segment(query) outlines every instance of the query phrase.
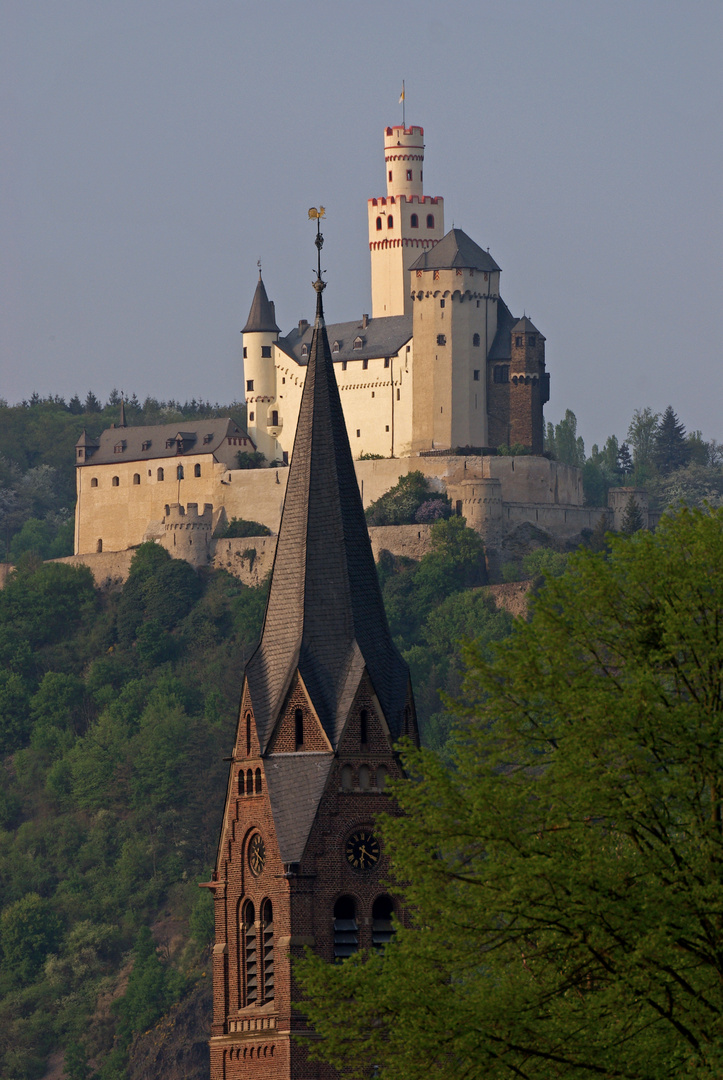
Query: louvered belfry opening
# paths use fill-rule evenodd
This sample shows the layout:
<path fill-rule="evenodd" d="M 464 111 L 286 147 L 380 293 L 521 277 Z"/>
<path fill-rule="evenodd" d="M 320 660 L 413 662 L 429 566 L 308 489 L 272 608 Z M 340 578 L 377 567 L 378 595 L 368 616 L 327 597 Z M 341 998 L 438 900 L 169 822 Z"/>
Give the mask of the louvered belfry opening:
<path fill-rule="evenodd" d="M 266 900 L 263 905 L 262 912 L 261 926 L 263 957 L 263 978 L 264 982 L 263 993 L 265 1001 L 273 1000 L 274 996 L 274 943 L 273 914 L 271 900 Z"/>
<path fill-rule="evenodd" d="M 339 962 L 355 953 L 359 947 L 359 930 L 356 915 L 356 904 L 353 898 L 349 896 L 344 896 L 338 899 L 334 907 L 334 920 L 333 924 L 334 936 L 334 954 L 335 962 Z"/>
<path fill-rule="evenodd" d="M 392 921 L 394 910 L 393 903 L 390 897 L 386 895 L 380 895 L 374 902 L 372 910 L 372 943 L 375 948 L 382 948 L 391 941 L 395 933 Z"/>
<path fill-rule="evenodd" d="M 245 978 L 245 1004 L 251 1004 L 257 1001 L 258 993 L 257 956 L 257 937 L 254 906 L 249 900 L 244 908 L 244 956 Z"/>

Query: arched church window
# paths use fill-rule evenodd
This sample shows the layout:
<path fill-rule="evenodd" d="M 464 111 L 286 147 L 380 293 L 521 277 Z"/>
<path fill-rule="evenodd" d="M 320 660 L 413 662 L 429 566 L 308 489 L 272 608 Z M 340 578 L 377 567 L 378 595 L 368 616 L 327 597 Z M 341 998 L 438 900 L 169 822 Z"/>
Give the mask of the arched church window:
<path fill-rule="evenodd" d="M 91 478 L 91 487 L 95 487 L 94 488 L 98 487 L 98 480 L 96 477 L 92 477 L 94 478 Z"/>
<path fill-rule="evenodd" d="M 359 784 L 360 790 L 365 791 L 369 790 L 370 786 L 370 781 L 371 777 L 369 765 L 364 764 L 359 767 Z"/>
<path fill-rule="evenodd" d="M 238 795 L 244 795 L 244 770 L 240 770 L 238 776 Z"/>
<path fill-rule="evenodd" d="M 245 1001 L 246 1005 L 254 1003 L 258 996 L 257 954 L 257 940 L 254 904 L 248 900 L 243 908 L 242 927 L 242 937 L 244 944 L 244 971 Z"/>
<path fill-rule="evenodd" d="M 393 902 L 388 895 L 380 895 L 374 902 L 372 909 L 372 942 L 374 947 L 378 949 L 382 948 L 391 941 L 395 933 L 392 921 L 394 910 Z"/>
<path fill-rule="evenodd" d="M 341 786 L 343 791 L 350 791 L 353 787 L 353 770 L 352 766 L 347 764 L 342 767 L 341 772 Z"/>
<path fill-rule="evenodd" d="M 393 228 L 394 223 L 393 216 L 394 215 L 388 215 L 387 220 L 387 226 L 389 229 Z"/>
<path fill-rule="evenodd" d="M 253 772 L 250 768 L 247 772 L 246 783 L 246 791 L 247 795 L 253 794 L 253 787 L 254 789 L 253 780 Z"/>
<path fill-rule="evenodd" d="M 356 916 L 356 902 L 351 896 L 342 896 L 336 902 L 334 908 L 333 928 L 334 938 L 334 958 L 336 962 L 340 962 L 358 951 L 359 943 L 358 926 Z"/>
<path fill-rule="evenodd" d="M 254 786 L 255 794 L 262 794 L 262 782 L 261 771 L 258 767 L 255 772 L 255 784 Z"/>
<path fill-rule="evenodd" d="M 368 714 L 367 710 L 363 709 L 360 714 L 360 742 L 362 746 L 366 745 L 368 740 Z"/>
<path fill-rule="evenodd" d="M 137 473 L 133 475 L 133 485 L 140 485 L 140 474 Z"/>
<path fill-rule="evenodd" d="M 302 749 L 304 742 L 304 723 L 303 710 L 298 707 L 295 711 L 295 746 L 296 750 Z"/>
<path fill-rule="evenodd" d="M 376 220 L 376 227 L 377 231 L 381 231 L 382 229 L 382 220 L 381 216 L 378 216 Z"/>
<path fill-rule="evenodd" d="M 184 468 L 182 465 L 178 465 L 176 471 L 178 481 L 184 479 Z"/>
<path fill-rule="evenodd" d="M 473 336 L 473 342 L 472 340 L 473 347 L 479 347 L 480 345 L 480 336 L 477 332 Z"/>
<path fill-rule="evenodd" d="M 164 469 L 159 467 L 157 471 L 157 481 L 163 481 L 164 479 Z"/>
<path fill-rule="evenodd" d="M 273 917 L 272 904 L 270 900 L 265 900 L 262 907 L 261 924 L 261 936 L 263 983 L 263 1001 L 270 1001 L 274 999 L 274 958 Z"/>
<path fill-rule="evenodd" d="M 379 765 L 376 771 L 375 785 L 378 790 L 383 790 L 386 784 L 388 773 L 388 769 L 383 765 Z"/>
<path fill-rule="evenodd" d="M 198 478 L 199 477 L 201 477 L 201 467 L 200 463 L 196 463 L 194 466 L 194 476 Z"/>
<path fill-rule="evenodd" d="M 251 750 L 251 715 L 248 711 L 245 718 L 246 726 L 246 756 L 250 756 Z"/>
<path fill-rule="evenodd" d="M 417 213 L 411 215 L 410 222 L 410 228 L 418 228 L 419 222 Z"/>
<path fill-rule="evenodd" d="M 428 229 L 433 229 L 435 225 L 435 220 L 433 214 L 428 214 L 426 220 L 426 225 Z"/>
<path fill-rule="evenodd" d="M 119 477 L 115 475 L 112 479 L 112 486 L 114 487 L 118 487 L 119 485 Z"/>

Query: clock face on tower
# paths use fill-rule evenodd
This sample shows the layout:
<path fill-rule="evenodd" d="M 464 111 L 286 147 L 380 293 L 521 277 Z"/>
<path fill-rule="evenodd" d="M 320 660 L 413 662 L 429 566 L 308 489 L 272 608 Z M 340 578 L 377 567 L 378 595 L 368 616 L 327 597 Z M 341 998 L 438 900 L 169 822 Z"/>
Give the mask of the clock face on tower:
<path fill-rule="evenodd" d="M 252 838 L 249 845 L 248 854 L 249 867 L 252 873 L 257 876 L 263 871 L 266 857 L 265 846 L 264 842 L 261 836 L 257 832 Z"/>
<path fill-rule="evenodd" d="M 379 864 L 380 853 L 380 844 L 370 829 L 362 828 L 353 832 L 347 839 L 345 849 L 345 855 L 348 863 L 354 870 L 369 871 Z"/>

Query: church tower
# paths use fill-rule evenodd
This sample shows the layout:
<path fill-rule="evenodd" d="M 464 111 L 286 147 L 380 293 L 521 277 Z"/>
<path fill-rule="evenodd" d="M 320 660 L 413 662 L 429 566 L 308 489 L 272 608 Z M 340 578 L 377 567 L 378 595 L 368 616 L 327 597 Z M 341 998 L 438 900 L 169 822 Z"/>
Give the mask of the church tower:
<path fill-rule="evenodd" d="M 323 280 L 316 278 L 317 310 L 261 641 L 245 672 L 216 865 L 208 886 L 214 894 L 216 931 L 213 959 L 213 1016 L 211 1044 L 211 1080 L 333 1080 L 332 1069 L 306 1060 L 303 1019 L 294 1010 L 293 962 L 308 945 L 333 963 L 361 950 L 384 946 L 393 933 L 393 918 L 404 914 L 383 884 L 390 870 L 373 822 L 390 805 L 384 789 L 387 778 L 402 775 L 394 744 L 405 734 L 417 742 L 416 719 L 408 669 L 394 645 L 387 624 L 336 381 L 322 307 Z"/>
<path fill-rule="evenodd" d="M 273 356 L 273 345 L 278 339 L 280 330 L 276 323 L 274 303 L 269 301 L 259 268 L 259 277 L 248 318 L 242 332 L 245 388 L 245 397 L 247 408 L 247 430 L 257 449 L 262 452 L 268 461 L 281 457 L 277 441 L 281 430 L 277 400 L 276 371 Z"/>
<path fill-rule="evenodd" d="M 384 142 L 387 195 L 368 200 L 369 243 L 371 262 L 372 318 L 411 314 L 409 267 L 422 251 L 434 246 L 444 235 L 444 203 L 441 197 L 432 198 L 423 194 L 424 132 L 421 126 L 395 126 L 385 128 Z"/>

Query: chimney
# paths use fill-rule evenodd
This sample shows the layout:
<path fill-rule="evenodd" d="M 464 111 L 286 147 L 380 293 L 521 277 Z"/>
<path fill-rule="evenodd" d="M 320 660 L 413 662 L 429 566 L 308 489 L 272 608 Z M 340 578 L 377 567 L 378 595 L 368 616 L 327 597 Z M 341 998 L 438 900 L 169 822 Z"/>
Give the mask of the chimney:
<path fill-rule="evenodd" d="M 305 319 L 300 319 L 298 326 L 299 334 L 302 336 L 309 326 L 309 322 Z"/>
<path fill-rule="evenodd" d="M 367 314 L 363 314 L 362 319 L 362 328 L 366 329 L 368 325 L 369 319 L 369 315 Z"/>

